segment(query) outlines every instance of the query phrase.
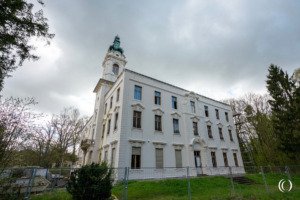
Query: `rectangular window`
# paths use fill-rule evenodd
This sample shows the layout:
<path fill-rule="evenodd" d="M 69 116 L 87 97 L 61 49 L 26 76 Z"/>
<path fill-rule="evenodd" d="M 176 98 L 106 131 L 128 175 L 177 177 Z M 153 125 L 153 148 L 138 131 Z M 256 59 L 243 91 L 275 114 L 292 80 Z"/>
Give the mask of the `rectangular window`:
<path fill-rule="evenodd" d="M 134 99 L 138 100 L 142 100 L 142 87 L 140 86 L 135 85 L 134 94 Z"/>
<path fill-rule="evenodd" d="M 111 120 L 112 119 L 109 119 L 108 121 L 107 132 L 107 136 L 110 132 Z"/>
<path fill-rule="evenodd" d="M 115 117 L 114 130 L 116 130 L 118 125 L 118 112 L 117 114 L 116 112 Z"/>
<path fill-rule="evenodd" d="M 103 125 L 102 129 L 103 127 L 102 133 L 102 137 L 100 138 L 103 138 L 105 133 L 105 124 L 103 124 Z"/>
<path fill-rule="evenodd" d="M 105 103 L 104 113 L 106 114 L 107 110 L 107 103 Z"/>
<path fill-rule="evenodd" d="M 229 119 L 228 114 L 229 113 L 225 112 L 225 117 L 227 122 L 229 122 Z"/>
<path fill-rule="evenodd" d="M 218 129 L 219 131 L 219 135 L 221 140 L 224 140 L 222 129 L 222 128 L 219 127 Z"/>
<path fill-rule="evenodd" d="M 134 169 L 140 169 L 141 165 L 141 147 L 132 147 L 131 165 L 131 168 Z"/>
<path fill-rule="evenodd" d="M 195 110 L 195 102 L 194 101 L 190 101 L 191 111 L 193 113 L 197 112 Z"/>
<path fill-rule="evenodd" d="M 197 122 L 193 122 L 193 131 L 194 135 L 199 135 L 198 132 L 198 123 Z"/>
<path fill-rule="evenodd" d="M 116 102 L 120 101 L 119 100 L 120 94 L 120 88 L 117 89 L 117 93 Z"/>
<path fill-rule="evenodd" d="M 108 151 L 105 151 L 104 158 L 104 162 L 106 162 L 107 164 L 108 158 Z"/>
<path fill-rule="evenodd" d="M 162 131 L 162 125 L 161 116 L 157 115 L 155 115 L 155 130 L 158 131 Z"/>
<path fill-rule="evenodd" d="M 113 102 L 113 95 L 110 99 L 110 108 L 112 108 Z"/>
<path fill-rule="evenodd" d="M 237 154 L 235 153 L 234 153 L 233 154 L 235 165 L 236 167 L 240 166 L 238 164 Z"/>
<path fill-rule="evenodd" d="M 213 137 L 211 127 L 210 125 L 207 125 L 208 137 L 212 139 Z"/>
<path fill-rule="evenodd" d="M 230 129 L 228 130 L 229 134 L 230 140 L 233 141 L 232 131 Z"/>
<path fill-rule="evenodd" d="M 161 105 L 161 93 L 157 91 L 155 91 L 155 94 L 154 101 L 156 105 Z"/>
<path fill-rule="evenodd" d="M 111 157 L 111 166 L 113 169 L 114 165 L 115 153 L 115 148 L 112 148 Z"/>
<path fill-rule="evenodd" d="M 216 155 L 215 152 L 211 152 L 211 156 L 212 162 L 213 167 L 217 167 Z"/>
<path fill-rule="evenodd" d="M 228 167 L 228 163 L 227 154 L 226 152 L 223 152 L 224 166 L 227 167 Z"/>
<path fill-rule="evenodd" d="M 219 110 L 217 109 L 215 109 L 216 115 L 216 119 L 219 119 Z"/>
<path fill-rule="evenodd" d="M 141 112 L 139 111 L 134 111 L 133 114 L 133 127 L 136 128 L 141 128 Z"/>
<path fill-rule="evenodd" d="M 173 109 L 177 109 L 178 108 L 177 105 L 177 97 L 172 96 L 172 107 Z"/>
<path fill-rule="evenodd" d="M 175 152 L 176 167 L 177 168 L 182 168 L 182 155 L 181 150 L 176 149 Z"/>
<path fill-rule="evenodd" d="M 157 148 L 155 149 L 156 155 L 156 168 L 163 168 L 163 149 L 161 148 Z"/>
<path fill-rule="evenodd" d="M 174 133 L 180 133 L 179 128 L 179 120 L 177 119 L 173 119 L 173 127 Z"/>
<path fill-rule="evenodd" d="M 208 106 L 204 106 L 205 112 L 205 116 L 208 117 L 209 117 L 209 113 Z"/>

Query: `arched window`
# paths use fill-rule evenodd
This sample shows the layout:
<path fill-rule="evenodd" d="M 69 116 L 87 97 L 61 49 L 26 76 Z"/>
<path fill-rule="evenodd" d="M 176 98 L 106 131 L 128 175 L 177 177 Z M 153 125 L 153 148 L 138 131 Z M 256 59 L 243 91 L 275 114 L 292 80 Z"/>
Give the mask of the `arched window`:
<path fill-rule="evenodd" d="M 113 64 L 113 73 L 116 75 L 118 75 L 119 71 L 119 65 L 117 64 Z"/>

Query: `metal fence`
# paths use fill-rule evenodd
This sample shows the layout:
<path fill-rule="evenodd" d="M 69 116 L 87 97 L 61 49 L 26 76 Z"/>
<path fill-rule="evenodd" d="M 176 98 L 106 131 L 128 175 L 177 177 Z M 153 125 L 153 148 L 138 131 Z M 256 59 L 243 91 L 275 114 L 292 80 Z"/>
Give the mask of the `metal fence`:
<path fill-rule="evenodd" d="M 119 199 L 125 200 L 137 198 L 136 190 L 143 186 L 151 188 L 146 193 L 150 199 L 155 199 L 155 194 L 164 193 L 172 199 L 198 199 L 206 192 L 210 199 L 223 199 L 232 197 L 253 196 L 266 195 L 276 199 L 277 196 L 284 198 L 282 195 L 291 195 L 291 199 L 300 194 L 300 166 L 252 166 L 250 167 L 209 167 L 195 168 L 191 167 L 173 168 L 143 168 L 139 169 L 123 168 L 112 168 L 112 178 L 114 183 L 113 194 Z M 71 168 L 55 168 L 50 169 L 36 168 L 12 168 L 4 171 L 0 176 L 0 199 L 5 199 L 9 197 L 16 197 L 16 199 L 30 199 L 31 195 L 54 191 L 59 188 L 65 188 L 72 172 L 77 169 Z M 293 184 L 291 188 L 290 182 Z"/>

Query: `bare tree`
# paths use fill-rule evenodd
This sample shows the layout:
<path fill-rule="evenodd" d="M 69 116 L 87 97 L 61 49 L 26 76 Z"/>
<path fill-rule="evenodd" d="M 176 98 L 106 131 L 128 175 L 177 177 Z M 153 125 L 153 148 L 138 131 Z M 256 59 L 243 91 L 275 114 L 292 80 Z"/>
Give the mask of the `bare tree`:
<path fill-rule="evenodd" d="M 70 149 L 71 147 L 72 155 L 74 158 L 72 161 L 75 162 L 75 159 L 76 149 L 78 145 L 80 138 L 80 133 L 83 129 L 86 122 L 86 119 L 81 117 L 78 109 L 71 107 L 67 108 L 64 108 L 60 115 L 55 115 L 51 121 L 51 123 L 55 130 L 56 135 L 55 142 L 55 147 L 56 147 L 59 158 L 59 165 L 61 166 L 63 163 L 66 155 Z"/>
<path fill-rule="evenodd" d="M 4 169 L 8 165 L 12 158 L 14 152 L 21 146 L 26 142 L 27 142 L 31 134 L 36 127 L 35 122 L 36 118 L 41 115 L 35 113 L 31 110 L 31 106 L 35 105 L 37 102 L 32 98 L 18 99 L 20 98 L 11 98 L 3 100 L 0 96 L 0 169 Z"/>

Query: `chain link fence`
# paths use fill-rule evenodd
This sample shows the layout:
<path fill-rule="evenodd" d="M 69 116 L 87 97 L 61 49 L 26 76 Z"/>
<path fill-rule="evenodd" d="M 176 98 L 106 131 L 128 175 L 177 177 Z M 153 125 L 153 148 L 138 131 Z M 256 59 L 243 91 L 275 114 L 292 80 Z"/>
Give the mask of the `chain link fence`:
<path fill-rule="evenodd" d="M 300 166 L 252 166 L 250 167 L 205 167 L 197 168 L 193 167 L 171 168 L 142 168 L 138 169 L 124 168 L 112 168 L 112 177 L 114 185 L 112 192 L 115 197 L 120 200 L 135 199 L 220 199 L 240 198 L 259 199 L 266 197 L 273 199 L 281 199 L 288 197 L 291 199 L 300 199 Z M 8 199 L 13 196 L 16 199 L 29 199 L 36 194 L 56 192 L 60 188 L 64 189 L 71 174 L 76 169 L 72 168 L 53 168 L 49 169 L 39 168 L 14 168 L 3 171 L 0 175 L 0 199 Z"/>

